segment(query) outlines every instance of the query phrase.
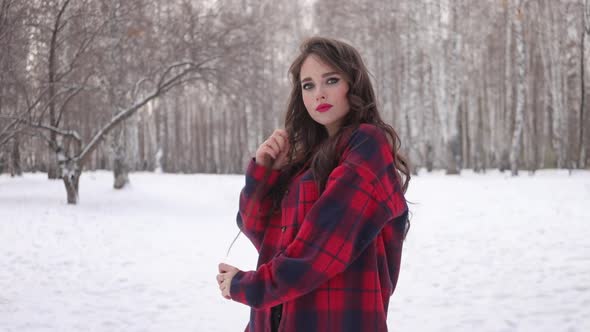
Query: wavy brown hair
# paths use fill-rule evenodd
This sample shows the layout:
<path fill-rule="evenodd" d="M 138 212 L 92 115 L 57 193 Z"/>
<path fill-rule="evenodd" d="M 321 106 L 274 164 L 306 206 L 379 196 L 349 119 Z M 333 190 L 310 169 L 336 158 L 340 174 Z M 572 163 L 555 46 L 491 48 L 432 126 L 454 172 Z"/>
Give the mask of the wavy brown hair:
<path fill-rule="evenodd" d="M 333 39 L 321 37 L 313 37 L 304 41 L 300 47 L 300 53 L 290 67 L 289 72 L 292 85 L 284 125 L 289 137 L 292 148 L 289 155 L 289 162 L 285 170 L 284 184 L 289 183 L 292 177 L 310 160 L 309 166 L 321 192 L 325 186 L 329 175 L 338 164 L 341 142 L 356 128 L 363 123 L 372 124 L 382 129 L 388 136 L 394 156 L 394 165 L 404 193 L 406 192 L 411 177 L 408 160 L 403 155 L 399 153 L 400 143 L 399 137 L 393 128 L 382 120 L 378 110 L 374 91 L 370 80 L 369 73 L 360 55 L 355 48 L 344 42 Z M 303 101 L 301 79 L 300 74 L 303 63 L 311 54 L 340 73 L 349 86 L 347 95 L 350 110 L 342 121 L 342 125 L 337 133 L 330 138 L 324 126 L 314 121 L 307 112 Z"/>

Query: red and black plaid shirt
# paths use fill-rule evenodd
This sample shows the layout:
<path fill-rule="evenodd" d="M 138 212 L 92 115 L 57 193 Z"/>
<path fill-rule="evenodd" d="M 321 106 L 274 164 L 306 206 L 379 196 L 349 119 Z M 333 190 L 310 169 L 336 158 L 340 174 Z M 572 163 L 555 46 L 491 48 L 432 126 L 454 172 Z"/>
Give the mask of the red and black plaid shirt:
<path fill-rule="evenodd" d="M 282 303 L 283 308 L 279 331 L 291 332 L 372 331 L 387 331 L 386 319 L 389 301 L 397 282 L 408 209 L 394 165 L 392 151 L 384 132 L 376 126 L 363 124 L 350 135 L 338 165 L 332 172 L 321 195 L 309 170 L 299 175 L 290 183 L 281 204 L 281 212 L 268 216 L 273 202 L 267 194 L 277 182 L 280 175 L 279 171 L 272 171 L 266 182 L 262 181 L 267 169 L 251 161 L 246 172 L 246 184 L 240 194 L 240 208 L 237 219 L 238 225 L 260 252 L 257 271 L 239 271 L 232 280 L 230 293 L 233 300 L 252 307 L 250 321 L 245 331 L 270 332 L 270 308 Z M 261 197 L 269 197 L 254 201 L 254 193 L 260 189 Z"/>

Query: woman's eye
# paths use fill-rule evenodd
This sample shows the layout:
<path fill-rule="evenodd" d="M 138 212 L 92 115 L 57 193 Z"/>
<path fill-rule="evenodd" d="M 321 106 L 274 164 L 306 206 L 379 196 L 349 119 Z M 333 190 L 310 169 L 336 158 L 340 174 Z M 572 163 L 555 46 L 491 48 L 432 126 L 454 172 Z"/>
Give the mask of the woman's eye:
<path fill-rule="evenodd" d="M 309 83 L 307 83 L 302 86 L 303 90 L 308 90 L 312 88 L 313 88 L 313 84 Z"/>
<path fill-rule="evenodd" d="M 339 80 L 338 78 L 332 77 L 334 78 L 329 78 L 327 81 L 328 84 L 336 84 Z"/>

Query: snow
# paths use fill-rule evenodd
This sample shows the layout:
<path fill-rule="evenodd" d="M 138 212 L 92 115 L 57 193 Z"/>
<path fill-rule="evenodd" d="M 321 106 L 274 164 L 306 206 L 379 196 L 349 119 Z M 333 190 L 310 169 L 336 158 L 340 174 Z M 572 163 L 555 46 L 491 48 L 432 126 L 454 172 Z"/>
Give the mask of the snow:
<path fill-rule="evenodd" d="M 137 173 L 131 175 L 131 186 L 121 191 L 112 190 L 112 173 L 99 171 L 82 174 L 79 206 L 68 206 L 62 181 L 48 181 L 45 174 L 26 174 L 21 179 L 0 175 L 0 331 L 242 331 L 248 319 L 248 307 L 221 298 L 214 278 L 218 262 L 224 260 L 243 269 L 255 268 L 256 251 L 242 234 L 227 259 L 224 254 L 237 232 L 235 223 L 238 195 L 244 181 L 242 175 L 184 175 Z M 392 331 L 590 331 L 590 267 L 590 172 L 549 170 L 513 177 L 495 171 L 482 175 L 464 171 L 461 176 L 446 176 L 439 172 L 414 177 L 407 197 L 412 203 L 412 226 L 405 244 L 400 280 L 390 303 L 388 323 Z"/>

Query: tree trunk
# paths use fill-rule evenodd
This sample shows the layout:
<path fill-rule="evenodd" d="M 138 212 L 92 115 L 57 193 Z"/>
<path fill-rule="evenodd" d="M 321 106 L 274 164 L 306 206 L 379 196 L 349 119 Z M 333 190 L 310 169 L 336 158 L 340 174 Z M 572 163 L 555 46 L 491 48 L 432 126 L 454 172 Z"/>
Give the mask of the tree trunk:
<path fill-rule="evenodd" d="M 510 168 L 509 160 L 508 145 L 506 138 L 510 132 L 510 122 L 512 109 L 513 75 L 512 61 L 513 57 L 512 51 L 513 31 L 513 23 L 510 14 L 510 5 L 505 8 L 506 31 L 504 63 L 504 82 L 503 86 L 504 108 L 499 113 L 500 118 L 497 124 L 497 129 L 500 130 L 500 134 L 496 137 L 499 139 L 498 149 L 496 152 L 496 160 L 499 164 L 499 170 L 502 172 Z"/>
<path fill-rule="evenodd" d="M 461 142 L 461 163 L 460 168 L 473 168 L 473 165 L 471 163 L 472 154 L 470 149 L 472 144 L 470 137 L 471 126 L 469 114 L 470 111 L 475 109 L 472 104 L 473 98 L 466 94 L 467 101 L 463 103 L 459 117 L 460 124 Z"/>
<path fill-rule="evenodd" d="M 425 145 L 425 166 L 428 172 L 432 172 L 434 168 L 434 156 L 432 144 L 428 141 Z"/>
<path fill-rule="evenodd" d="M 474 154 L 475 164 L 474 168 L 475 172 L 480 173 L 484 173 L 487 166 L 485 161 L 486 159 L 486 154 L 484 146 L 484 109 L 483 111 L 485 101 L 483 96 L 478 98 L 477 106 L 477 128 L 475 140 Z M 482 93 L 485 94 L 486 87 L 484 82 L 484 86 L 482 89 Z"/>
<path fill-rule="evenodd" d="M 567 148 L 567 116 L 565 108 L 567 104 L 564 99 L 564 83 L 562 55 L 560 51 L 563 36 L 558 35 L 562 24 L 560 20 L 554 17 L 560 12 L 558 10 L 561 3 L 547 2 L 545 5 L 546 13 L 546 17 L 549 21 L 545 33 L 540 34 L 546 38 L 544 44 L 549 48 L 542 53 L 548 53 L 548 65 L 545 66 L 551 74 L 549 79 L 551 90 L 550 90 L 552 113 L 552 142 L 556 158 L 557 168 L 561 168 L 566 167 Z"/>
<path fill-rule="evenodd" d="M 113 167 L 114 179 L 114 189 L 121 189 L 129 182 L 128 171 L 128 167 L 125 156 L 125 152 L 124 143 L 119 141 L 114 147 Z"/>
<path fill-rule="evenodd" d="M 522 4 L 520 0 L 517 6 L 517 13 L 513 25 L 515 30 L 516 52 L 516 72 L 517 76 L 516 89 L 516 99 L 515 122 L 510 155 L 510 162 L 511 172 L 513 176 L 518 175 L 519 162 L 522 144 L 522 134 L 524 122 L 525 93 L 526 67 L 526 61 L 522 19 L 521 6 Z"/>
<path fill-rule="evenodd" d="M 67 203 L 69 204 L 76 205 L 79 201 L 79 181 L 81 174 L 81 168 L 76 159 L 75 161 L 70 161 L 62 165 L 61 169 L 62 177 L 65 187 L 67 194 Z"/>
<path fill-rule="evenodd" d="M 13 144 L 10 159 L 10 169 L 11 175 L 12 177 L 17 176 L 22 176 L 22 171 L 20 153 L 20 147 L 19 136 L 17 133 L 13 139 Z"/>
<path fill-rule="evenodd" d="M 579 140 L 580 144 L 579 151 L 579 168 L 587 168 L 587 159 L 590 155 L 587 151 L 590 147 L 589 143 L 586 137 L 588 134 L 586 129 L 588 125 L 586 122 L 590 122 L 587 115 L 589 108 L 588 98 L 590 98 L 589 86 L 587 87 L 588 74 L 590 73 L 590 0 L 584 0 L 583 21 L 583 26 L 581 38 L 581 45 L 580 49 L 581 53 L 581 59 L 580 63 L 581 69 L 581 97 L 579 119 Z"/>
<path fill-rule="evenodd" d="M 62 23 L 61 19 L 65 11 L 69 4 L 70 0 L 67 0 L 62 4 L 59 12 L 56 17 L 53 28 L 51 32 L 51 38 L 49 46 L 48 71 L 48 95 L 49 103 L 48 107 L 49 111 L 49 121 L 50 125 L 57 128 L 59 125 L 56 112 L 56 104 L 55 99 L 57 94 L 56 89 L 57 80 L 56 76 L 59 59 L 58 52 L 58 34 L 61 32 L 59 27 Z M 58 179 L 61 177 L 59 164 L 59 157 L 53 151 L 49 151 L 50 155 L 48 167 L 48 179 Z M 50 131 L 50 146 L 57 146 L 60 144 L 57 139 L 57 135 L 54 131 Z"/>
<path fill-rule="evenodd" d="M 542 137 L 539 133 L 540 131 L 539 124 L 541 121 L 543 114 L 541 103 L 539 99 L 539 90 L 540 88 L 537 82 L 542 77 L 539 73 L 543 70 L 534 51 L 535 47 L 534 45 L 530 45 L 529 50 L 530 61 L 528 62 L 529 74 L 530 79 L 529 80 L 526 94 L 531 96 L 527 98 L 525 117 L 525 125 L 524 130 L 526 134 L 523 133 L 524 145 L 527 152 L 527 169 L 533 174 L 535 173 L 539 165 L 539 146 L 543 145 L 542 141 Z"/>
<path fill-rule="evenodd" d="M 128 132 L 129 130 L 128 126 L 131 119 L 128 119 L 119 125 L 119 127 L 113 130 L 113 144 L 112 148 L 113 154 L 113 170 L 114 180 L 113 189 L 122 189 L 129 183 L 130 157 Z"/>
<path fill-rule="evenodd" d="M 61 178 L 60 170 L 58 166 L 58 158 L 57 154 L 53 151 L 52 150 L 48 150 L 48 162 L 47 167 L 48 179 L 56 180 L 57 179 Z"/>
<path fill-rule="evenodd" d="M 434 166 L 433 137 L 435 137 L 434 128 L 434 123 L 435 119 L 434 114 L 434 108 L 433 93 L 434 89 L 432 85 L 432 61 L 430 56 L 426 56 L 424 60 L 428 62 L 425 65 L 424 74 L 423 91 L 425 92 L 424 101 L 424 128 L 425 132 L 423 133 L 424 137 L 423 153 L 425 166 L 428 172 L 432 171 Z"/>
<path fill-rule="evenodd" d="M 459 116 L 460 112 L 462 97 L 462 83 L 463 85 L 462 72 L 464 65 L 461 55 L 463 48 L 463 39 L 460 33 L 453 33 L 450 39 L 450 67 L 447 79 L 449 80 L 448 87 L 449 92 L 447 101 L 448 113 L 447 126 L 448 130 L 447 155 L 447 169 L 446 174 L 459 174 L 461 165 L 461 141 L 459 128 L 460 120 Z M 452 30 L 457 31 L 459 21 L 462 19 L 459 12 L 459 7 L 452 7 Z"/>
<path fill-rule="evenodd" d="M 582 22 L 584 18 L 579 14 L 583 9 L 583 3 L 577 1 L 566 6 L 565 13 L 565 34 L 564 43 L 560 48 L 561 52 L 565 55 L 564 60 L 565 77 L 564 78 L 564 109 L 565 113 L 564 120 L 567 128 L 564 132 L 566 141 L 565 146 L 565 167 L 571 170 L 579 167 L 580 163 L 578 151 L 581 144 L 578 134 L 580 130 L 578 128 L 582 125 L 579 121 L 580 102 L 583 92 L 580 84 L 581 76 L 579 60 L 581 61 L 579 52 L 580 48 L 580 36 L 583 36 Z"/>
<path fill-rule="evenodd" d="M 461 144 L 459 136 L 451 136 L 448 143 L 446 147 L 446 160 L 447 158 L 446 173 L 448 175 L 456 175 L 460 174 L 460 170 L 459 166 L 460 162 L 460 154 Z"/>

